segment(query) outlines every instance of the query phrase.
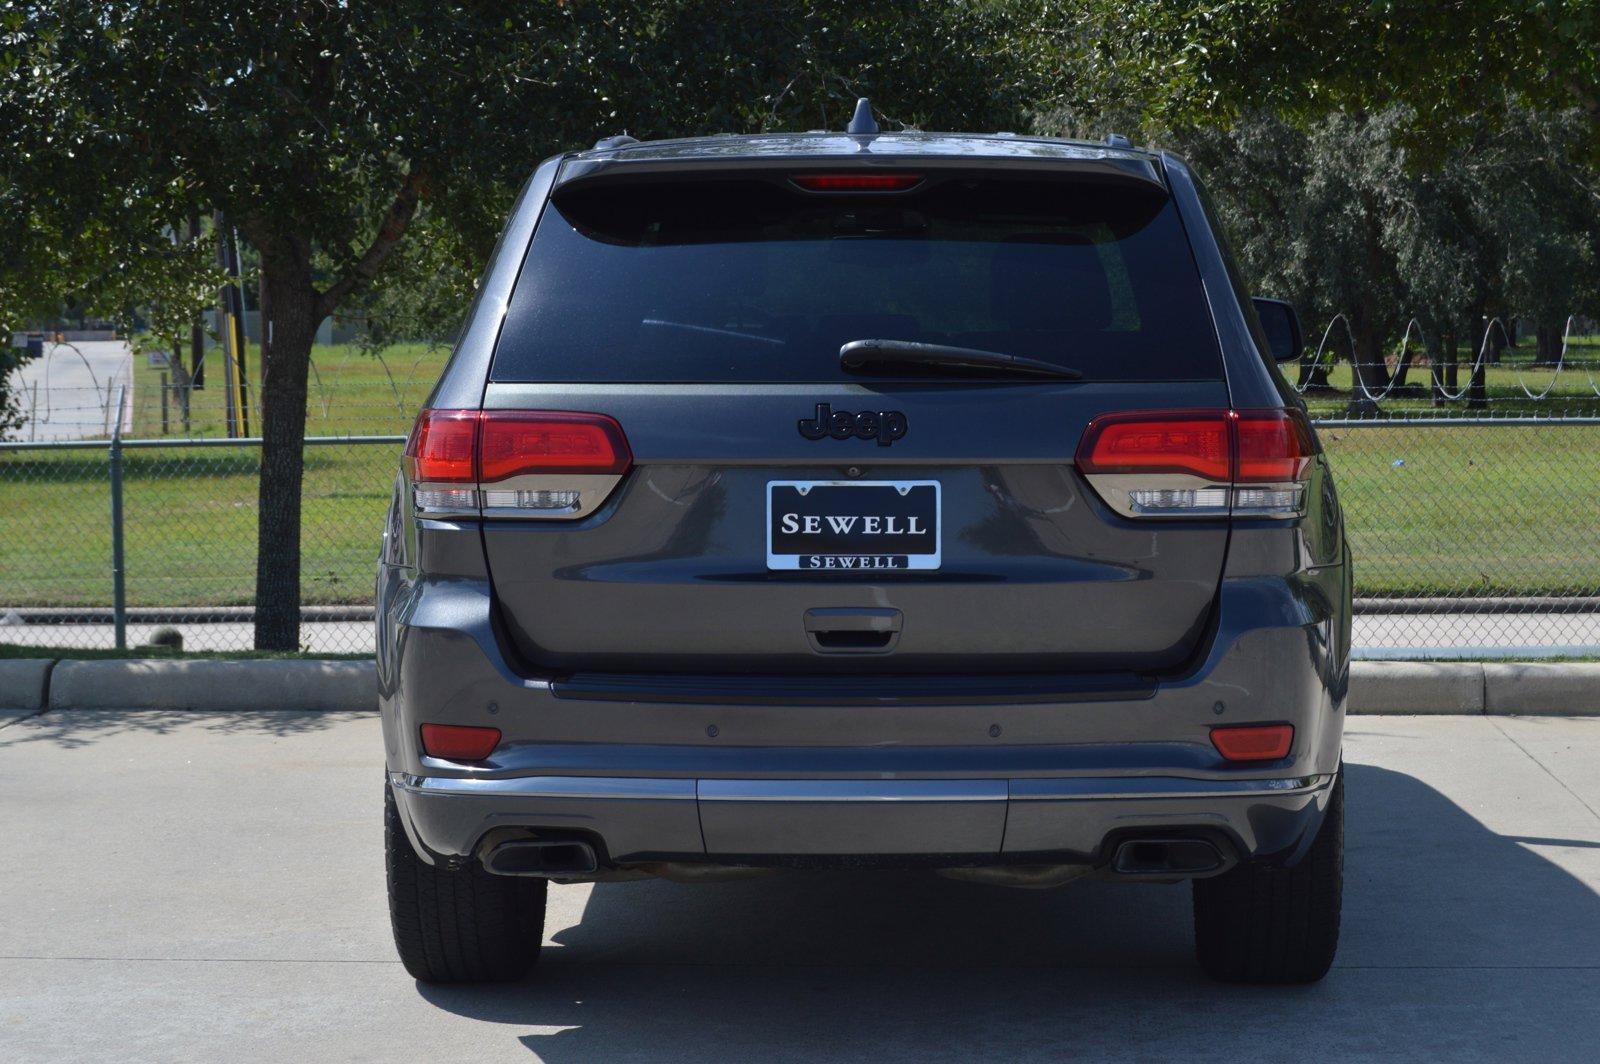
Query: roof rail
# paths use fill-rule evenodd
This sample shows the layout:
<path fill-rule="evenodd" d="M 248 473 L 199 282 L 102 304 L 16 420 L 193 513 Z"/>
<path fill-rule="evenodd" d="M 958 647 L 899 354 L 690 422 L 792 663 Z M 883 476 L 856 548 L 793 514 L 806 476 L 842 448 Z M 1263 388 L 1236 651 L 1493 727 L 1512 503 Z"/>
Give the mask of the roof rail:
<path fill-rule="evenodd" d="M 1133 146 L 1131 140 L 1123 134 L 1113 132 L 1107 135 L 1105 139 L 1105 144 L 1110 147 L 1131 149 Z"/>
<path fill-rule="evenodd" d="M 639 143 L 638 139 L 625 134 L 604 137 L 594 144 L 593 150 L 602 150 L 618 148 Z"/>

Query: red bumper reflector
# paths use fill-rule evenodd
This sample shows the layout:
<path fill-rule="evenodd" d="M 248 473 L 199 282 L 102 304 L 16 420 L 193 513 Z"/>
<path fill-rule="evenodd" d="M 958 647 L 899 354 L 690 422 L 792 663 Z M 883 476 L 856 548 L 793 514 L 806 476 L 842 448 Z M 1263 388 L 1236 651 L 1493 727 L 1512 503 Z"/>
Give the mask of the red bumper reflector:
<path fill-rule="evenodd" d="M 474 761 L 486 759 L 500 741 L 501 733 L 497 728 L 433 724 L 422 724 L 421 729 L 422 747 L 428 756 L 447 760 Z"/>
<path fill-rule="evenodd" d="M 1294 730 L 1291 724 L 1214 727 L 1210 733 L 1211 741 L 1224 758 L 1230 761 L 1253 761 L 1276 760 L 1287 756 L 1292 745 Z"/>

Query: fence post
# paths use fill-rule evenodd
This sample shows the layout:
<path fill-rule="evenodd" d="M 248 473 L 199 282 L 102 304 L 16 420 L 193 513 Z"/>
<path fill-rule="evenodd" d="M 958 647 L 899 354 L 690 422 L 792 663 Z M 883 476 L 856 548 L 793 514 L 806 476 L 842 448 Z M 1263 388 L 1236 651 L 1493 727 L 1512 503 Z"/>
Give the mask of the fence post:
<path fill-rule="evenodd" d="M 124 537 L 122 471 L 121 409 L 123 387 L 118 389 L 118 413 L 109 448 L 109 469 L 111 500 L 113 598 L 115 645 L 118 650 L 126 650 L 126 607 L 124 561 Z"/>

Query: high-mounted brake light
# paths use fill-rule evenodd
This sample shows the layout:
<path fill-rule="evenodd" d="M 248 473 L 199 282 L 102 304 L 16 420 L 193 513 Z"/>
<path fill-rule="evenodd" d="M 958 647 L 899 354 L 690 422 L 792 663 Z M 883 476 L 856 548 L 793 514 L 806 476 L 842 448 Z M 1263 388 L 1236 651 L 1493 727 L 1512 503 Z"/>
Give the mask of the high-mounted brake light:
<path fill-rule="evenodd" d="M 488 410 L 423 410 L 419 416 L 406 450 L 415 501 L 418 512 L 483 514 L 493 516 L 573 518 L 592 512 L 608 495 L 631 466 L 632 455 L 620 424 L 603 414 L 556 411 Z"/>
<path fill-rule="evenodd" d="M 923 181 L 923 175 L 912 173 L 811 173 L 791 175 L 791 180 L 802 189 L 815 192 L 894 192 L 905 191 L 915 187 Z"/>
<path fill-rule="evenodd" d="M 1075 458 L 1079 469 L 1109 506 L 1130 517 L 1183 517 L 1226 516 L 1295 517 L 1304 512 L 1305 487 L 1317 447 L 1302 413 L 1292 410 L 1178 410 L 1116 413 L 1095 417 L 1084 433 Z"/>
<path fill-rule="evenodd" d="M 423 751 L 428 756 L 441 759 L 461 761 L 478 761 L 487 758 L 498 744 L 501 737 L 500 730 L 490 727 L 455 725 L 422 724 L 420 729 Z"/>
<path fill-rule="evenodd" d="M 1259 761 L 1280 759 L 1288 755 L 1292 745 L 1294 728 L 1287 724 L 1216 727 L 1210 730 L 1210 737 L 1214 746 L 1225 759 L 1231 761 Z"/>

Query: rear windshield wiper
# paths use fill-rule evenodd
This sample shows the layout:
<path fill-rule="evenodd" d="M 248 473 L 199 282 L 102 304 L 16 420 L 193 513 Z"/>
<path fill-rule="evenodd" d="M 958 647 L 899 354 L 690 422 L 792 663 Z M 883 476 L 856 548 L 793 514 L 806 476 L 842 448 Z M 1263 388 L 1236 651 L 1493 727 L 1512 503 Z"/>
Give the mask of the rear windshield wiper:
<path fill-rule="evenodd" d="M 840 349 L 840 366 L 848 371 L 867 374 L 888 373 L 907 368 L 927 368 L 969 372 L 978 375 L 1016 375 L 1048 377 L 1065 380 L 1082 380 L 1082 372 L 1041 360 L 984 350 L 889 339 L 863 339 L 845 343 Z"/>

